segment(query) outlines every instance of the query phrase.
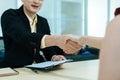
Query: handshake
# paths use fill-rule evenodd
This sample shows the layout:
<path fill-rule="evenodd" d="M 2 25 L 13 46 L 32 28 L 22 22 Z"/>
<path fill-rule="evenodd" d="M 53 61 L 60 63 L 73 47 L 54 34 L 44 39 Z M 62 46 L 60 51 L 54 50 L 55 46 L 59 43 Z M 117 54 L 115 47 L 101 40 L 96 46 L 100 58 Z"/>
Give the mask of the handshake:
<path fill-rule="evenodd" d="M 83 46 L 82 42 L 80 42 L 80 36 L 74 35 L 70 35 L 72 34 L 68 35 L 64 35 L 60 36 L 56 35 L 47 35 L 45 39 L 45 45 L 46 47 L 53 46 L 57 46 L 61 48 L 66 54 L 74 54 L 80 50 Z"/>

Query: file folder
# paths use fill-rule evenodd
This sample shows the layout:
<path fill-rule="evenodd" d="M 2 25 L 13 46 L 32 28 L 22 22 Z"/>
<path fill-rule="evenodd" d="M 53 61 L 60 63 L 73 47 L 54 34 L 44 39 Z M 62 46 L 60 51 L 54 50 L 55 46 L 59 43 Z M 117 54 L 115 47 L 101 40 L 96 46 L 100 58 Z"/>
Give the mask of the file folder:
<path fill-rule="evenodd" d="M 63 60 L 61 61 L 48 61 L 34 64 L 25 66 L 26 68 L 39 69 L 48 69 L 53 68 L 67 62 L 73 61 L 71 60 Z"/>

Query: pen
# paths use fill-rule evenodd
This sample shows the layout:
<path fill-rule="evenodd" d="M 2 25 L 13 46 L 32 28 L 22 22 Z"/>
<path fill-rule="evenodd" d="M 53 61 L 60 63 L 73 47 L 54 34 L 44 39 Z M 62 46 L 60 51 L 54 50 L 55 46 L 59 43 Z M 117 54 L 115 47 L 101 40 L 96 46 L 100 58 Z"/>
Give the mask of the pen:
<path fill-rule="evenodd" d="M 44 61 L 48 61 L 47 60 L 44 55 L 42 51 L 39 52 L 42 57 L 43 57 Z"/>

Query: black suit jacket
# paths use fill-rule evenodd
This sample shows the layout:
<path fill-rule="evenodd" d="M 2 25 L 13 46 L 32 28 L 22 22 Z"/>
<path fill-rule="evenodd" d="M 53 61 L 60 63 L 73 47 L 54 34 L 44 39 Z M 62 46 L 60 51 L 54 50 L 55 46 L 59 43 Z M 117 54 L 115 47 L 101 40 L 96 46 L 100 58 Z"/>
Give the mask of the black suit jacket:
<path fill-rule="evenodd" d="M 32 64 L 34 59 L 38 62 L 40 62 L 44 61 L 42 57 L 39 54 L 39 50 L 42 50 L 44 52 L 47 59 L 50 60 L 52 55 L 57 54 L 59 52 L 60 54 L 63 53 L 61 49 L 60 51 L 60 48 L 54 46 L 54 47 L 45 48 L 44 50 L 40 49 L 41 41 L 42 37 L 46 34 L 50 34 L 50 31 L 48 23 L 46 19 L 38 15 L 37 16 L 37 20 L 38 20 L 36 25 L 37 31 L 37 33 L 31 33 L 31 31 L 29 21 L 25 14 L 24 15 L 23 6 L 18 9 L 10 9 L 4 12 L 2 16 L 1 17 L 1 23 L 3 34 L 4 43 L 5 51 L 5 57 L 3 62 L 6 64 L 1 64 L 5 67 L 9 66 L 10 67 L 21 67 L 25 65 Z M 35 48 L 37 56 L 35 56 L 34 51 Z"/>

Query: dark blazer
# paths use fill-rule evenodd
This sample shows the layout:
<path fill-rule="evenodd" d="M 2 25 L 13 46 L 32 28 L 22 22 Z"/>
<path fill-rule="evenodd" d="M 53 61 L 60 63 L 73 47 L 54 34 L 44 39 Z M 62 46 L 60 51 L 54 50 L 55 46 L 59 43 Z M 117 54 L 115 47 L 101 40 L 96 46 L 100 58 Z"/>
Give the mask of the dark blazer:
<path fill-rule="evenodd" d="M 3 35 L 5 51 L 5 57 L 3 63 L 4 61 L 4 67 L 21 67 L 25 65 L 28 65 L 33 63 L 33 60 L 37 61 L 35 62 L 40 62 L 44 61 L 42 57 L 39 55 L 39 51 L 41 50 L 43 51 L 48 61 L 49 60 L 50 60 L 52 56 L 53 55 L 58 53 L 59 52 L 60 54 L 63 53 L 61 49 L 55 46 L 53 47 L 46 48 L 42 50 L 43 49 L 40 49 L 41 41 L 42 37 L 46 34 L 50 34 L 50 31 L 48 23 L 46 19 L 38 15 L 37 16 L 37 20 L 38 20 L 36 25 L 37 31 L 37 33 L 31 33 L 31 31 L 29 21 L 25 14 L 24 15 L 23 6 L 18 9 L 10 9 L 4 12 L 2 16 L 1 17 L 1 23 Z M 36 49 L 36 53 L 33 52 L 35 52 L 34 50 Z"/>

